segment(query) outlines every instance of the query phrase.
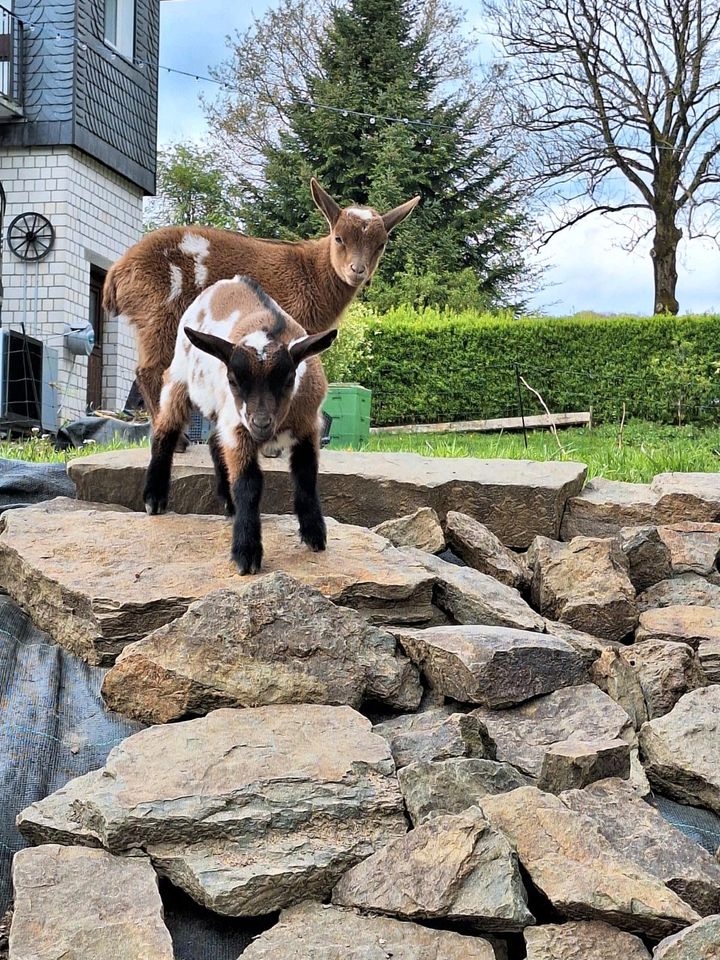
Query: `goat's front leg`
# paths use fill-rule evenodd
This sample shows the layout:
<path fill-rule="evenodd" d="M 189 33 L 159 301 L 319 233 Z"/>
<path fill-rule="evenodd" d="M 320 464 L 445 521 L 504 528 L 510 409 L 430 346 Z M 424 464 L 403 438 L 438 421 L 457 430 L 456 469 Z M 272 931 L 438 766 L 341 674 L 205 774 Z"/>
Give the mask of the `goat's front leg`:
<path fill-rule="evenodd" d="M 233 516 L 235 512 L 235 508 L 233 503 L 229 478 L 227 466 L 225 461 L 221 443 L 214 430 L 208 438 L 208 445 L 215 469 L 216 479 L 216 488 L 218 497 L 224 505 L 226 516 Z"/>
<path fill-rule="evenodd" d="M 301 540 L 313 551 L 318 552 L 326 549 L 326 527 L 317 490 L 318 462 L 318 439 L 314 435 L 302 439 L 293 447 L 290 459 L 290 465 L 294 483 L 294 507 L 299 523 Z"/>
<path fill-rule="evenodd" d="M 258 464 L 257 448 L 245 435 L 233 450 L 224 449 L 235 510 L 233 529 L 232 555 L 241 575 L 254 574 L 260 571 L 263 556 L 261 527 L 260 506 L 263 484 L 263 476 Z"/>
<path fill-rule="evenodd" d="M 168 502 L 173 456 L 178 440 L 186 426 L 190 409 L 189 397 L 185 385 L 180 383 L 166 383 L 162 394 L 160 407 L 154 426 L 150 462 L 147 470 L 143 496 L 146 510 L 149 515 L 156 515 L 165 512 Z"/>

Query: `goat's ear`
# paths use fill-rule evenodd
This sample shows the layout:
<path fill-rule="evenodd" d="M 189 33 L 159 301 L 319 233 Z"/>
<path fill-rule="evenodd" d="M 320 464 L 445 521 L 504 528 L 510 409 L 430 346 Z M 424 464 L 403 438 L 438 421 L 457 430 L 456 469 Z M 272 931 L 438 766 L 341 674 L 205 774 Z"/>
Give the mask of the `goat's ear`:
<path fill-rule="evenodd" d="M 389 233 L 408 216 L 415 208 L 420 201 L 421 197 L 417 196 L 381 216 L 386 230 Z"/>
<path fill-rule="evenodd" d="M 219 337 L 195 330 L 186 326 L 183 331 L 190 341 L 196 348 L 209 354 L 223 361 L 226 365 L 229 364 L 230 358 L 235 345 Z"/>
<path fill-rule="evenodd" d="M 325 217 L 331 229 L 335 226 L 341 211 L 340 207 L 336 202 L 320 185 L 317 180 L 313 177 L 310 183 L 312 196 L 315 203 Z"/>
<path fill-rule="evenodd" d="M 306 336 L 296 341 L 289 347 L 289 351 L 294 364 L 298 366 L 303 360 L 327 350 L 332 344 L 336 338 L 338 333 L 337 329 L 332 329 L 318 334 Z"/>

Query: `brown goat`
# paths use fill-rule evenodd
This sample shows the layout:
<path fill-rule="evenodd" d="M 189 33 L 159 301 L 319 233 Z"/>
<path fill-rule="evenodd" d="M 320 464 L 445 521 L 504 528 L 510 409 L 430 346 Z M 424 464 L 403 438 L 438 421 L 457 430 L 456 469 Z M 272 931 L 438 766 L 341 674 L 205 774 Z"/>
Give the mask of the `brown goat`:
<path fill-rule="evenodd" d="M 108 314 L 124 316 L 136 329 L 138 344 L 137 382 L 154 423 L 159 403 L 163 372 L 171 363 L 180 318 L 202 289 L 217 281 L 241 274 L 251 277 L 310 334 L 331 329 L 362 286 L 372 277 L 386 244 L 390 232 L 410 214 L 421 198 L 417 197 L 382 215 L 372 208 L 357 205 L 342 209 L 313 178 L 311 182 L 312 198 L 329 223 L 330 233 L 321 239 L 292 242 L 258 239 L 227 231 L 201 227 L 167 227 L 148 234 L 117 261 L 106 276 L 103 304 Z"/>
<path fill-rule="evenodd" d="M 144 492 L 145 506 L 150 515 L 164 512 L 168 498 L 173 455 L 179 438 L 187 425 L 193 405 L 214 424 L 209 444 L 216 471 L 218 490 L 229 514 L 234 515 L 232 556 L 242 574 L 259 572 L 262 556 L 260 505 L 262 478 L 257 455 L 267 443 L 288 446 L 301 539 L 315 552 L 326 549 L 326 528 L 317 492 L 318 457 L 320 437 L 320 408 L 328 386 L 318 354 L 330 346 L 338 333 L 333 329 L 310 336 L 249 278 L 239 276 L 217 282 L 198 296 L 182 317 L 171 365 L 165 372 Z"/>

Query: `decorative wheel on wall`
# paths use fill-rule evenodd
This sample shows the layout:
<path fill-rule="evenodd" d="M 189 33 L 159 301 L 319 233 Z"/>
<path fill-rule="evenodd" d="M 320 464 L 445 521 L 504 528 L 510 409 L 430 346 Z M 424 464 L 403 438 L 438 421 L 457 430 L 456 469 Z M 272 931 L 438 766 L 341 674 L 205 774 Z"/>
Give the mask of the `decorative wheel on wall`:
<path fill-rule="evenodd" d="M 48 218 L 38 212 L 27 212 L 19 215 L 13 219 L 8 228 L 7 236 L 9 249 L 20 259 L 26 261 L 39 261 L 46 257 L 54 245 L 55 233 L 54 228 Z"/>

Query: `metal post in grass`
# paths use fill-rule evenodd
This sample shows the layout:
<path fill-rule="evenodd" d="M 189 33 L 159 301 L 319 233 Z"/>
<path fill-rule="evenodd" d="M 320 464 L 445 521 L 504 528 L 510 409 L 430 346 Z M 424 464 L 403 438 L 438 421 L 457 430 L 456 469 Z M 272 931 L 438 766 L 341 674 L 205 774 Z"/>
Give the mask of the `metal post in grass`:
<path fill-rule="evenodd" d="M 528 450 L 528 443 L 524 411 L 524 407 L 522 395 L 522 387 L 519 366 L 516 362 L 514 366 L 516 378 L 520 415 L 522 422 L 522 427 L 525 449 Z"/>

